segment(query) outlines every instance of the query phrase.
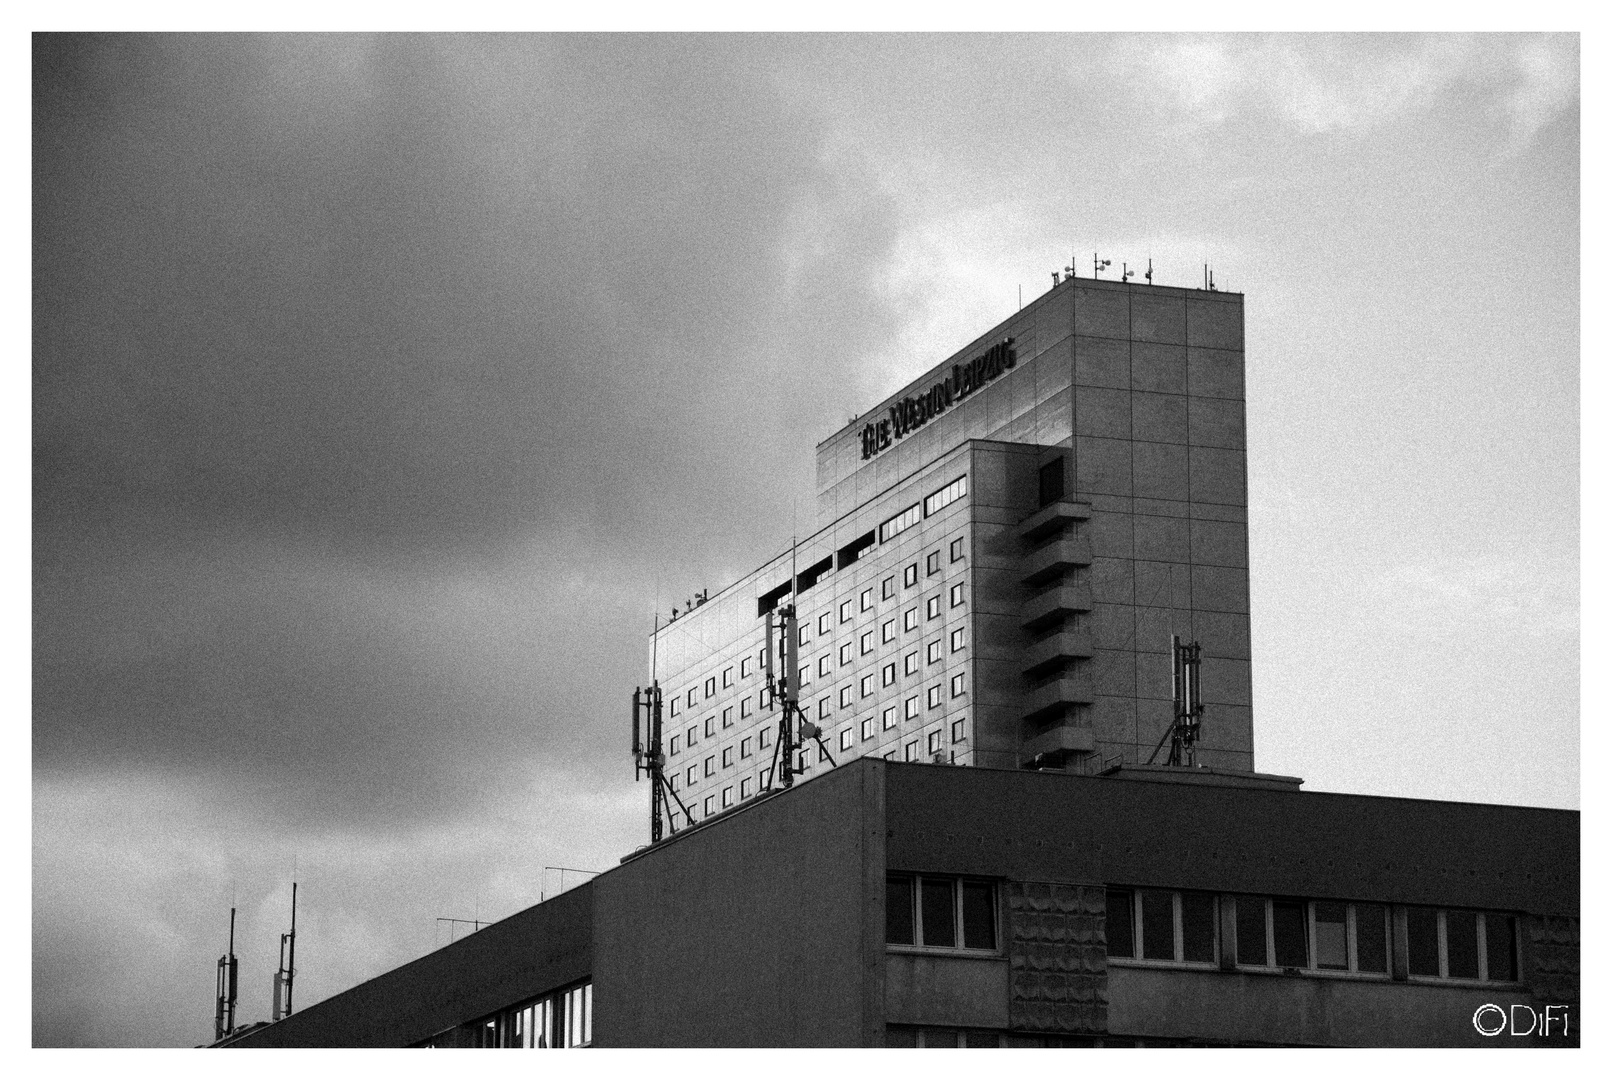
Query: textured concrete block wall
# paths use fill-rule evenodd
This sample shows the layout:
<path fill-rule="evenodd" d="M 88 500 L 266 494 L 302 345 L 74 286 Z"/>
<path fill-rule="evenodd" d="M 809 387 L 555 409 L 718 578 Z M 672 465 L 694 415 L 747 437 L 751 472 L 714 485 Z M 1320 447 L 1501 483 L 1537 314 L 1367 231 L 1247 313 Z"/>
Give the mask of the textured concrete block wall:
<path fill-rule="evenodd" d="M 1009 1025 L 1016 1031 L 1099 1033 L 1107 1031 L 1108 996 L 1105 923 L 1106 895 L 1103 886 L 1014 881 L 1007 883 L 1008 931 L 1007 943 L 1010 965 Z"/>

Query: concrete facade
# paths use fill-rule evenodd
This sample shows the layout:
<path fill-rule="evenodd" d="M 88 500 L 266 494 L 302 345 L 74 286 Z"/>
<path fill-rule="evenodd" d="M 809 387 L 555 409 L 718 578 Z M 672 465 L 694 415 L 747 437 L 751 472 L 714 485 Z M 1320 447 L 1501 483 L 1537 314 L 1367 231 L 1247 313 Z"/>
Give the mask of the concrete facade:
<path fill-rule="evenodd" d="M 558 1000 L 582 979 L 594 1001 L 589 1042 L 598 1046 L 934 1046 L 1243 1045 L 1422 1046 L 1577 1045 L 1578 815 L 1573 812 L 1301 792 L 1282 778 L 1121 769 L 1103 776 L 898 763 L 861 759 L 795 789 L 749 802 L 633 855 L 594 881 L 279 1022 L 238 1036 L 230 1045 L 494 1045 L 519 1027 L 510 1018 L 533 1001 Z M 1300 952 L 1280 966 L 1250 955 L 1238 937 L 1268 902 L 1297 913 Z M 1326 967 L 1326 911 L 1384 912 L 1383 971 L 1367 971 L 1364 923 L 1349 922 L 1348 964 Z M 930 891 L 971 883 L 988 916 L 945 944 L 930 941 Z M 1176 898 L 1175 956 L 1146 956 L 1130 943 L 1149 930 L 1147 902 Z M 1473 1024 L 1484 1006 L 1551 1019 L 1550 1032 L 1486 1037 Z M 1486 926 L 1488 962 L 1463 976 L 1458 926 Z M 900 926 L 898 897 L 909 882 L 923 882 L 923 939 Z M 1192 953 L 1187 906 L 1194 897 L 1208 915 L 1204 953 Z M 1416 954 L 1431 944 L 1435 970 L 1417 969 Z"/>

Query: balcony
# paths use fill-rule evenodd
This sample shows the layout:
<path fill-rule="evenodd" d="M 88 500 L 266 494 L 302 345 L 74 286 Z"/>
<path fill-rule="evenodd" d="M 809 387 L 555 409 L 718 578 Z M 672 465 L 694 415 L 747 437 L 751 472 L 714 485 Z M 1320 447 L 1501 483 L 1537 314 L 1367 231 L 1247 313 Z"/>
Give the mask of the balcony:
<path fill-rule="evenodd" d="M 1029 542 L 1034 542 L 1052 534 L 1073 521 L 1090 519 L 1092 511 L 1091 504 L 1061 500 L 1040 509 L 1020 522 L 1017 528 L 1018 536 Z"/>
<path fill-rule="evenodd" d="M 1072 706 L 1093 703 L 1095 698 L 1090 678 L 1084 673 L 1077 674 L 1067 673 L 1052 681 L 1025 692 L 1022 717 L 1029 721 L 1041 720 L 1053 714 L 1065 711 Z"/>
<path fill-rule="evenodd" d="M 1062 766 L 1072 756 L 1093 753 L 1097 746 L 1092 729 L 1069 723 L 1061 724 L 1024 741 L 1020 747 L 1019 755 L 1021 763 L 1028 765 L 1033 763 L 1039 766 L 1052 765 Z"/>
<path fill-rule="evenodd" d="M 1066 582 L 1032 597 L 1025 602 L 1021 615 L 1021 625 L 1027 630 L 1034 632 L 1044 629 L 1075 614 L 1092 610 L 1091 590 L 1086 582 Z"/>
<path fill-rule="evenodd" d="M 1060 539 L 1025 554 L 1021 564 L 1021 582 L 1028 586 L 1034 586 L 1064 575 L 1076 568 L 1091 565 L 1092 559 L 1089 538 L 1081 537 Z"/>
<path fill-rule="evenodd" d="M 1066 626 L 1050 637 L 1030 644 L 1024 652 L 1021 663 L 1021 670 L 1025 675 L 1033 677 L 1080 659 L 1088 658 L 1094 654 L 1089 631 L 1085 626 L 1074 627 Z"/>

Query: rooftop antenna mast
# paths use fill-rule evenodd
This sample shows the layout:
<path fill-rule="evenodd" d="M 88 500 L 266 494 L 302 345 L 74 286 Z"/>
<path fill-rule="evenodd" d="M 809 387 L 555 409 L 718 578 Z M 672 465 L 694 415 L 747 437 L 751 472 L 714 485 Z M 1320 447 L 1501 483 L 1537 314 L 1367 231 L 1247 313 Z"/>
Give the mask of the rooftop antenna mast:
<path fill-rule="evenodd" d="M 1196 767 L 1196 743 L 1200 736 L 1204 708 L 1201 696 L 1201 648 L 1198 642 L 1184 643 L 1177 634 L 1171 636 L 1173 704 L 1173 721 L 1148 761 L 1152 765 L 1167 738 L 1171 745 L 1166 765 Z"/>
<path fill-rule="evenodd" d="M 233 948 L 236 914 L 236 908 L 232 906 L 230 913 L 230 927 L 228 951 L 218 961 L 216 986 L 217 990 L 215 1014 L 215 1042 L 223 1039 L 234 1031 L 238 983 L 238 961 Z"/>
<path fill-rule="evenodd" d="M 632 749 L 635 765 L 635 781 L 648 776 L 651 783 L 651 843 L 659 842 L 663 837 L 663 820 L 675 834 L 678 818 L 672 809 L 673 802 L 681 810 L 685 821 L 692 821 L 687 807 L 673 789 L 665 773 L 666 757 L 663 750 L 663 694 L 654 675 L 655 651 L 658 647 L 658 611 L 654 627 L 655 643 L 652 647 L 652 681 L 649 686 L 636 688 L 633 694 L 632 719 Z"/>
<path fill-rule="evenodd" d="M 291 897 L 291 927 L 289 933 L 283 933 L 280 938 L 280 966 L 275 974 L 273 984 L 273 1020 L 277 1021 L 291 1014 L 293 1010 L 292 998 L 294 971 L 296 901 L 297 883 L 293 879 Z"/>
<path fill-rule="evenodd" d="M 1101 269 L 1111 266 L 1111 260 L 1107 259 L 1099 260 L 1098 254 L 1094 251 L 1093 256 L 1094 273 L 1093 274 L 1094 279 L 1099 278 Z"/>
<path fill-rule="evenodd" d="M 769 707 L 780 709 L 779 728 L 767 781 L 762 791 L 792 787 L 797 770 L 796 755 L 802 743 L 808 739 L 815 740 L 823 757 L 833 765 L 834 760 L 821 736 L 821 729 L 809 720 L 799 704 L 799 639 L 798 616 L 794 600 L 798 593 L 798 578 L 795 565 L 795 546 L 792 542 L 791 603 L 778 608 L 776 625 L 772 613 L 768 612 L 764 671 Z M 782 667 L 782 673 L 774 673 L 775 652 Z"/>

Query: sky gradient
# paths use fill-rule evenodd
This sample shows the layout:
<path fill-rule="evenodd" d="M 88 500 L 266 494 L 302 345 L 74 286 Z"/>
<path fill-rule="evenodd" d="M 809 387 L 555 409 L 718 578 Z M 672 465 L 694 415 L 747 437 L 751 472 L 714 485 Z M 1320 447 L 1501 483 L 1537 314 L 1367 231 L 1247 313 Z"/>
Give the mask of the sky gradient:
<path fill-rule="evenodd" d="M 448 942 L 437 916 L 503 918 L 562 884 L 550 865 L 602 870 L 647 838 L 647 788 L 634 784 L 626 737 L 630 690 L 645 679 L 650 615 L 743 575 L 813 525 L 814 443 L 1050 286 L 1049 271 L 1103 257 L 1154 267 L 1159 284 L 1196 285 L 1211 261 L 1218 286 L 1246 294 L 1255 763 L 1323 790 L 1562 807 L 1579 805 L 1579 67 L 1575 36 L 491 37 L 36 37 L 33 78 L 33 1037 L 36 1045 L 192 1045 L 210 1039 L 214 967 L 236 904 L 242 1021 L 265 1019 L 294 864 L 299 884 L 298 1003 L 304 1006 Z"/>

